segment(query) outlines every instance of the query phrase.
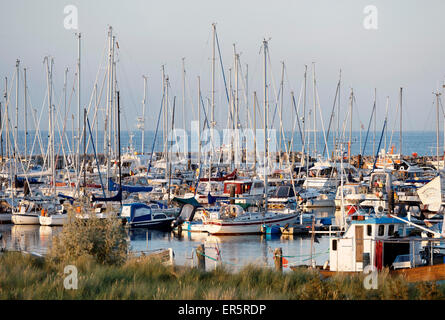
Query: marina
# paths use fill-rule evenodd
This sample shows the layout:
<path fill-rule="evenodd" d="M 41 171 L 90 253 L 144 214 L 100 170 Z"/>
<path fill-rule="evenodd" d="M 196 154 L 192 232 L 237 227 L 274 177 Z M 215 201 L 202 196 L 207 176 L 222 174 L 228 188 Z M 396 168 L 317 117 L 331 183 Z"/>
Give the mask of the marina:
<path fill-rule="evenodd" d="M 141 1 L 118 10 L 115 0 L 103 6 L 118 14 L 119 18 L 98 14 L 97 4 L 90 5 L 98 19 L 93 22 L 81 5 L 51 6 L 64 13 L 63 30 L 54 29 L 54 41 L 48 38 L 53 21 L 45 18 L 30 29 L 4 32 L 6 53 L 0 65 L 0 299 L 52 299 L 198 299 L 203 300 L 260 299 L 420 299 L 445 298 L 445 79 L 441 71 L 444 52 L 437 38 L 419 39 L 417 29 L 408 32 L 415 40 L 402 37 L 397 24 L 383 15 L 384 28 L 378 30 L 376 5 L 358 9 L 367 15 L 357 32 L 343 16 L 327 17 L 315 25 L 312 18 L 323 12 L 321 5 L 294 3 L 272 19 L 280 6 L 257 5 L 233 20 L 220 19 L 224 8 L 209 11 L 206 4 L 149 5 Z M 420 29 L 427 35 L 439 28 L 427 18 Z M 196 20 L 191 16 L 190 7 L 201 9 Z M 348 15 L 358 8 L 340 4 Z M 248 9 L 237 4 L 230 15 Z M 23 12 L 15 4 L 10 4 L 11 13 Z M 56 281 L 71 270 L 62 286 Z M 412 55 L 421 48 L 425 56 Z M 38 32 L 31 40 L 30 30 Z"/>

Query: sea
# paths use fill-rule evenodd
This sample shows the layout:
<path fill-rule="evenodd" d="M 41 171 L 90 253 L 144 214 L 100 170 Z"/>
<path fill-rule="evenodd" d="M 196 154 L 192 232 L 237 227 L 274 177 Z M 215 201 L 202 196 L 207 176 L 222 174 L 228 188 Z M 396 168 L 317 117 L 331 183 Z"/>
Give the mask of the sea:
<path fill-rule="evenodd" d="M 298 131 L 293 133 L 288 131 L 280 135 L 278 131 L 272 129 L 268 131 L 269 139 L 268 147 L 271 152 L 279 150 L 286 151 L 302 151 L 302 140 L 307 141 L 305 150 L 314 155 L 325 157 L 333 154 L 336 145 L 339 150 L 341 146 L 344 153 L 348 152 L 348 142 L 351 141 L 350 150 L 351 154 L 374 155 L 383 149 L 389 151 L 394 147 L 394 153 L 399 153 L 400 146 L 399 131 L 381 133 L 379 132 L 353 131 L 349 138 L 349 132 L 342 135 L 336 133 L 310 132 L 304 135 Z M 153 152 L 163 152 L 165 144 L 171 150 L 181 152 L 197 152 L 197 146 L 198 136 L 197 131 L 185 131 L 179 128 L 164 136 L 163 131 L 146 130 L 142 139 L 142 131 L 121 131 L 120 142 L 122 153 L 132 150 L 139 153 L 149 154 Z M 404 131 L 402 135 L 402 151 L 403 155 L 436 156 L 437 144 L 439 149 L 439 155 L 444 155 L 444 132 L 439 132 L 439 143 L 437 143 L 437 136 L 435 131 Z M 9 143 L 10 154 L 17 152 L 23 157 L 26 148 L 26 155 L 39 155 L 48 153 L 49 135 L 47 131 L 29 131 L 27 136 L 24 131 L 18 131 L 17 143 Z M 80 146 L 75 131 L 55 131 L 54 145 L 56 154 L 61 155 L 65 154 L 84 153 L 84 143 L 83 132 L 81 132 Z M 201 133 L 202 148 L 213 148 L 217 150 L 218 146 L 231 144 L 229 130 L 215 129 L 212 143 L 210 143 L 211 132 L 205 131 Z M 104 131 L 88 131 L 86 133 L 86 154 L 103 154 L 106 147 L 104 143 Z M 243 131 L 249 150 L 253 150 L 253 131 L 245 132 L 241 128 L 235 136 L 242 143 Z M 257 152 L 264 151 L 264 130 L 257 129 L 256 138 Z M 117 150 L 118 142 L 117 135 L 111 134 L 111 150 Z M 5 156 L 7 144 L 5 135 L 1 140 L 0 150 Z M 10 141 L 14 141 L 12 131 Z M 142 149 L 142 140 L 144 140 L 144 145 Z"/>

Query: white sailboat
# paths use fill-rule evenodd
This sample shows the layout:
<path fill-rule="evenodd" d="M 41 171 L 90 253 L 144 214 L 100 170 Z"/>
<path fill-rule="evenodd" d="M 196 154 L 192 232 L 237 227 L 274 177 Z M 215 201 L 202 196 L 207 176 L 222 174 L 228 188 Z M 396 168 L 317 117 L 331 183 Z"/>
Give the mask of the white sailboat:
<path fill-rule="evenodd" d="M 272 226 L 279 226 L 296 222 L 298 218 L 298 214 L 294 211 L 284 212 L 246 212 L 240 205 L 228 205 L 221 207 L 220 212 L 214 212 L 210 213 L 210 218 L 202 222 L 203 223 L 208 233 L 212 234 L 223 235 L 246 234 L 254 234 L 261 233 L 261 225 Z"/>

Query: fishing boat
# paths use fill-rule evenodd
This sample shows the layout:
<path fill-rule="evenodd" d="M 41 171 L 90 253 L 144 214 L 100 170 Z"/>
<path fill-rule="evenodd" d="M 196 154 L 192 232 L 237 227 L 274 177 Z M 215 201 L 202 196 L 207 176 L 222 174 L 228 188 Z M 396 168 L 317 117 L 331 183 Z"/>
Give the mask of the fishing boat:
<path fill-rule="evenodd" d="M 356 220 L 351 221 L 343 236 L 330 238 L 329 260 L 322 266 L 314 266 L 324 277 L 329 277 L 339 273 L 352 274 L 358 274 L 363 272 L 368 265 L 379 271 L 388 268 L 390 274 L 399 275 L 404 275 L 407 281 L 429 281 L 445 279 L 445 254 L 440 251 L 439 243 L 444 239 L 442 234 L 425 228 L 393 215 L 365 218 L 358 215 Z M 434 236 L 429 238 L 411 235 L 412 226 L 421 229 Z M 299 267 L 294 266 L 290 268 L 295 270 Z"/>

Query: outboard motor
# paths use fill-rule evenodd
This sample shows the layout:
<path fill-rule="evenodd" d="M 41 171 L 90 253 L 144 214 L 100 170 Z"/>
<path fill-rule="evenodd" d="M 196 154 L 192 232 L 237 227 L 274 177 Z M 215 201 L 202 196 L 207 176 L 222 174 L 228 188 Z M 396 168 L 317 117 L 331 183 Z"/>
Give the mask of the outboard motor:
<path fill-rule="evenodd" d="M 188 221 L 192 221 L 194 217 L 196 211 L 196 207 L 191 204 L 184 204 L 181 208 L 180 212 L 178 216 L 175 220 L 173 220 L 171 225 L 173 229 L 174 228 L 178 226 L 182 225 L 183 222 Z"/>

